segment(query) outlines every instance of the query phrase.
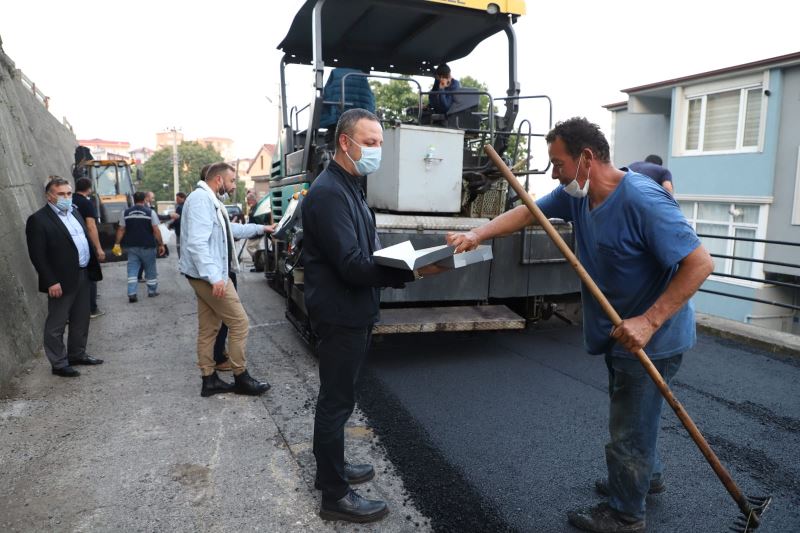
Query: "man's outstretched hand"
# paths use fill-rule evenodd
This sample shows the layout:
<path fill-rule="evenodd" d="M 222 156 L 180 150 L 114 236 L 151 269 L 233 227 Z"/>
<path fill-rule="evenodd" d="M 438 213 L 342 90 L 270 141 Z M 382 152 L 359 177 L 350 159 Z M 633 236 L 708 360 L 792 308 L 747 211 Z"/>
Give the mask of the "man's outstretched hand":
<path fill-rule="evenodd" d="M 446 241 L 449 246 L 455 246 L 455 253 L 459 253 L 474 250 L 479 245 L 481 241 L 477 234 L 473 231 L 469 231 L 464 233 L 449 232 L 446 237 Z"/>

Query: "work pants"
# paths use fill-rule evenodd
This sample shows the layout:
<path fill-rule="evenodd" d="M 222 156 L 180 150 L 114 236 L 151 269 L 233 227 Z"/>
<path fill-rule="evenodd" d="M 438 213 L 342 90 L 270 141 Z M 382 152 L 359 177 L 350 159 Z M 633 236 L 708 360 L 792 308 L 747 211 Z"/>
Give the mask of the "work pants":
<path fill-rule="evenodd" d="M 664 402 L 662 395 L 638 359 L 606 356 L 609 378 L 610 409 L 609 414 L 609 428 L 611 440 L 605 447 L 608 472 L 609 503 L 612 508 L 627 515 L 640 519 L 645 516 L 645 499 L 652 480 L 660 479 L 664 470 L 657 451 L 657 443 L 662 409 Z M 668 384 L 681 366 L 682 353 L 668 358 L 651 361 Z"/>
<path fill-rule="evenodd" d="M 245 371 L 246 365 L 245 353 L 249 328 L 249 322 L 232 281 L 228 279 L 224 297 L 218 298 L 212 295 L 212 285 L 204 280 L 188 278 L 189 282 L 197 295 L 198 332 L 197 343 L 198 365 L 203 376 L 209 376 L 215 372 L 215 362 L 213 356 L 214 343 L 223 321 L 228 327 L 228 356 L 235 376 Z"/>
<path fill-rule="evenodd" d="M 348 492 L 350 488 L 345 476 L 344 467 L 344 430 L 346 423 L 353 411 L 355 403 L 355 385 L 370 345 L 372 326 L 353 328 L 324 324 L 314 324 L 313 330 L 318 339 L 317 348 L 319 363 L 320 388 L 316 408 L 314 425 L 313 450 L 317 465 L 317 477 L 325 498 L 340 499 Z"/>
<path fill-rule="evenodd" d="M 227 358 L 226 353 L 226 344 L 228 332 L 228 328 L 224 321 L 223 321 L 215 340 L 213 355 L 214 355 L 214 360 L 217 364 L 225 362 Z M 229 277 L 234 287 L 238 290 L 236 273 L 229 271 Z"/>
<path fill-rule="evenodd" d="M 152 247 L 128 247 L 126 251 L 128 255 L 127 272 L 127 292 L 128 296 L 133 296 L 137 294 L 138 274 L 141 266 L 144 270 L 148 294 L 155 294 L 158 288 L 158 284 L 156 262 L 156 248 Z"/>
<path fill-rule="evenodd" d="M 90 287 L 86 268 L 79 270 L 79 280 L 77 288 L 68 293 L 63 293 L 60 298 L 53 298 L 48 296 L 48 313 L 44 327 L 44 351 L 52 367 L 56 369 L 64 368 L 69 365 L 68 360 L 72 358 L 80 358 L 86 356 L 86 349 L 90 318 Z M 69 320 L 69 330 L 66 350 L 63 340 L 64 332 Z"/>

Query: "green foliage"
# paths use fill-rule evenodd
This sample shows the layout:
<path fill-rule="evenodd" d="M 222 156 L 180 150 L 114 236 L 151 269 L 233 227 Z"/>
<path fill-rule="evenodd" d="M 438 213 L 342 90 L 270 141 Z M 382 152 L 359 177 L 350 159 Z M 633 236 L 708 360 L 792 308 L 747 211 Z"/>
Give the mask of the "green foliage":
<path fill-rule="evenodd" d="M 478 89 L 480 91 L 488 92 L 487 85 L 468 75 L 458 79 L 462 88 L 466 87 Z M 489 97 L 481 93 L 479 101 L 478 111 L 484 113 L 487 111 L 489 104 Z"/>
<path fill-rule="evenodd" d="M 417 107 L 419 103 L 417 92 L 408 81 L 398 80 L 391 80 L 387 83 L 382 83 L 376 80 L 370 80 L 370 86 L 375 96 L 377 113 L 386 121 L 398 120 L 402 120 L 406 117 L 405 113 L 405 109 L 409 107 Z"/>
<path fill-rule="evenodd" d="M 142 182 L 136 189 L 153 191 L 159 201 L 174 201 L 172 147 L 166 147 L 155 152 L 144 165 Z M 204 146 L 196 142 L 184 142 L 178 146 L 179 187 L 181 191 L 188 193 L 194 189 L 199 177 L 200 170 L 203 166 L 222 160 L 222 156 L 211 146 Z M 240 188 L 237 184 L 237 195 Z"/>

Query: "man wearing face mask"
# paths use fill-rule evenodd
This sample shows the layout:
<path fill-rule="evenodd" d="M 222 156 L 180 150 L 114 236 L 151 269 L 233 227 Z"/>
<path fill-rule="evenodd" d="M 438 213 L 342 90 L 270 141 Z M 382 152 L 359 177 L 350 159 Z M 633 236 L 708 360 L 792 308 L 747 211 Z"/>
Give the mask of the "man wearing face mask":
<path fill-rule="evenodd" d="M 595 489 L 609 501 L 568 514 L 569 522 L 581 529 L 598 532 L 636 532 L 645 530 L 645 496 L 664 490 L 663 468 L 656 448 L 663 397 L 633 354 L 643 348 L 668 383 L 678 370 L 684 352 L 695 344 L 694 308 L 689 300 L 713 269 L 713 262 L 671 195 L 650 178 L 634 172 L 621 171 L 610 164 L 609 145 L 597 126 L 580 117 L 558 123 L 546 138 L 554 176 L 561 184 L 536 203 L 547 217 L 568 220 L 574 224 L 577 254 L 583 265 L 624 321 L 615 328 L 585 286 L 582 291 L 584 343 L 589 354 L 604 355 L 609 377 L 609 420 L 610 442 L 605 446 L 608 478 L 596 481 Z M 448 241 L 459 252 L 475 248 L 481 241 L 516 232 L 535 221 L 524 205 L 507 212 L 483 226 L 463 234 L 448 234 Z"/>
<path fill-rule="evenodd" d="M 354 465 L 344 462 L 344 427 L 353 410 L 355 402 L 355 384 L 370 345 L 372 328 L 379 318 L 379 287 L 396 287 L 427 274 L 437 273 L 437 267 L 429 267 L 413 273 L 374 264 L 371 254 L 380 247 L 373 213 L 367 205 L 361 179 L 379 168 L 383 138 L 381 125 L 374 113 L 358 108 L 345 111 L 339 118 L 335 132 L 336 152 L 326 170 L 316 178 L 302 204 L 301 213 L 304 236 L 303 257 L 305 280 L 304 297 L 313 331 L 318 341 L 316 347 L 319 358 L 320 387 L 315 416 L 313 446 L 317 467 L 315 487 L 323 492 L 320 515 L 323 519 L 362 522 L 377 521 L 389 513 L 384 501 L 365 499 L 351 489 L 351 485 L 368 481 L 375 476 L 372 465 Z"/>
<path fill-rule="evenodd" d="M 90 281 L 102 281 L 102 274 L 95 250 L 90 244 L 90 239 L 85 222 L 77 210 L 73 210 L 71 185 L 67 180 L 53 175 L 45 187 L 47 204 L 27 219 L 26 234 L 29 257 L 38 274 L 39 280 L 39 291 L 48 294 L 48 312 L 44 327 L 44 351 L 51 365 L 53 374 L 64 377 L 76 377 L 81 374 L 73 365 L 99 365 L 104 361 L 90 356 L 86 352 L 90 315 Z M 62 338 L 68 321 L 69 333 L 66 349 Z"/>
<path fill-rule="evenodd" d="M 230 392 L 257 396 L 267 391 L 271 385 L 252 378 L 247 371 L 245 354 L 249 323 L 235 287 L 229 278 L 230 268 L 237 272 L 239 267 L 233 243 L 235 238 L 252 238 L 273 230 L 272 226 L 231 223 L 220 198 L 235 191 L 236 173 L 231 165 L 221 162 L 210 165 L 194 191 L 187 198 L 183 205 L 181 235 L 183 251 L 179 263 L 179 271 L 185 275 L 196 294 L 198 305 L 198 338 L 197 343 L 198 363 L 202 376 L 201 396 L 206 397 L 220 393 Z M 228 326 L 228 357 L 234 376 L 234 384 L 223 381 L 216 372 L 213 353 L 216 337 L 223 321 Z"/>

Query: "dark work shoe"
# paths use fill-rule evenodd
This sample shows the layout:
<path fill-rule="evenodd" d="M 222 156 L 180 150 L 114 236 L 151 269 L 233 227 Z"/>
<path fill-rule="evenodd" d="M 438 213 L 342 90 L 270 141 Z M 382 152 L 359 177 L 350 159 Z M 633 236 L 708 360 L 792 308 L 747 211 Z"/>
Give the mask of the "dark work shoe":
<path fill-rule="evenodd" d="M 234 376 L 234 392 L 238 394 L 249 395 L 261 395 L 272 387 L 266 382 L 261 382 L 251 377 L 246 369 L 245 371 L 238 375 Z"/>
<path fill-rule="evenodd" d="M 645 520 L 633 518 L 618 512 L 612 508 L 605 501 L 595 506 L 571 512 L 568 513 L 568 520 L 570 524 L 582 530 L 598 533 L 637 533 L 645 531 Z"/>
<path fill-rule="evenodd" d="M 383 501 L 366 499 L 361 496 L 355 491 L 351 489 L 344 497 L 338 500 L 330 500 L 323 495 L 319 516 L 324 520 L 340 520 L 349 522 L 364 523 L 378 521 L 387 515 L 389 511 L 387 504 Z"/>
<path fill-rule="evenodd" d="M 68 358 L 69 365 L 98 365 L 103 363 L 104 361 L 100 359 L 87 355 L 75 358 Z"/>
<path fill-rule="evenodd" d="M 155 297 L 159 296 L 160 293 L 157 290 L 156 292 L 150 293 L 148 293 L 148 297 Z"/>
<path fill-rule="evenodd" d="M 354 485 L 364 483 L 374 478 L 375 474 L 374 469 L 372 465 L 366 464 L 354 465 L 346 462 L 344 467 L 345 473 L 345 477 L 349 485 Z M 318 477 L 315 477 L 315 483 L 314 485 L 317 490 L 322 490 L 322 486 L 320 485 Z"/>
<path fill-rule="evenodd" d="M 203 376 L 202 382 L 201 397 L 207 397 L 221 393 L 234 392 L 234 385 L 223 381 L 215 372 L 208 376 Z"/>
<path fill-rule="evenodd" d="M 663 478 L 659 478 L 651 480 L 648 495 L 657 494 L 665 491 L 667 489 Z M 597 479 L 595 482 L 595 489 L 601 496 L 609 496 L 610 492 L 608 487 L 608 483 L 607 479 Z"/>
<path fill-rule="evenodd" d="M 75 369 L 70 366 L 66 366 L 61 368 L 52 368 L 52 374 L 57 375 L 63 377 L 76 377 L 80 376 L 80 372 L 76 369 Z"/>
<path fill-rule="evenodd" d="M 129 303 L 134 303 L 138 301 L 137 295 L 130 295 L 128 296 L 129 300 Z"/>

